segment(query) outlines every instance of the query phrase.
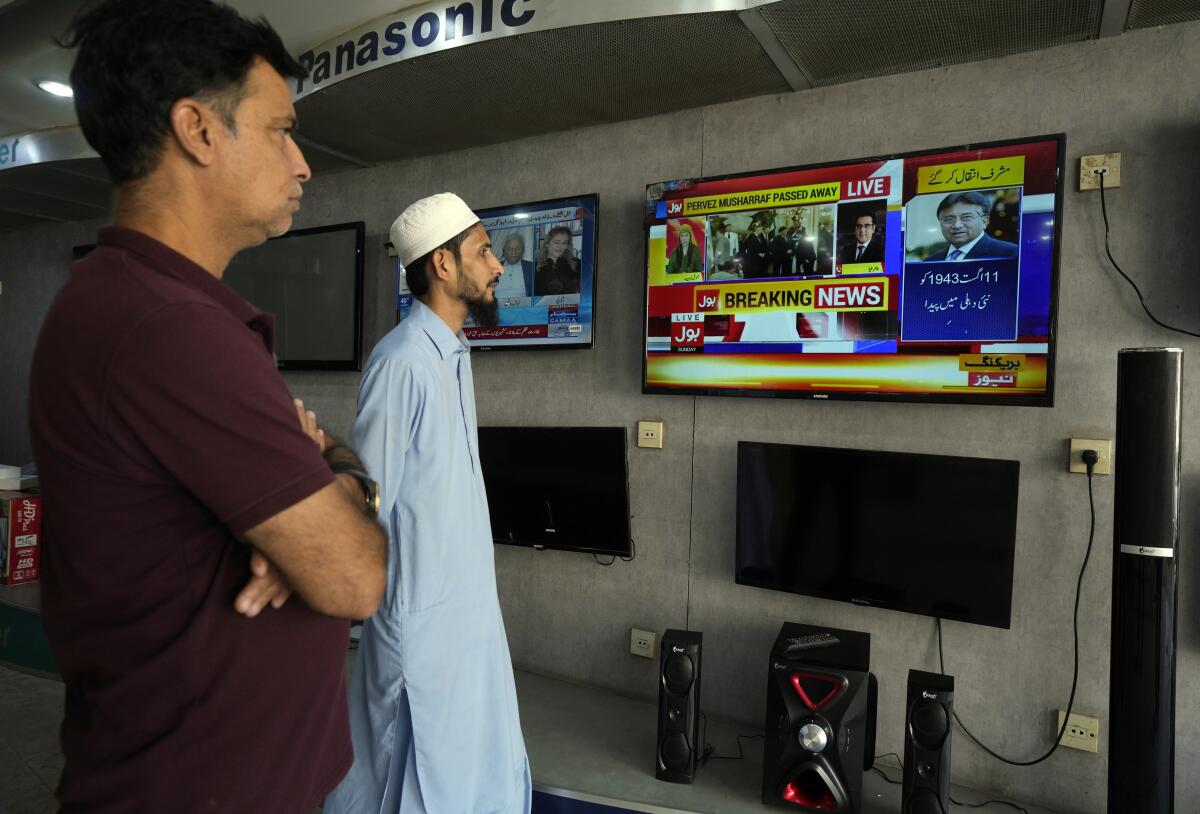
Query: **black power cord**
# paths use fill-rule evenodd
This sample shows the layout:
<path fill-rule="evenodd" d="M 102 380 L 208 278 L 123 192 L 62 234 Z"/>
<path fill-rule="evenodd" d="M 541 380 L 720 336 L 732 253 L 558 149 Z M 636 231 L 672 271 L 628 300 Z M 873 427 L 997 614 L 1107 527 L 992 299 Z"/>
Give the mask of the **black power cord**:
<path fill-rule="evenodd" d="M 1100 169 L 1093 172 L 1099 177 L 1100 196 L 1105 230 L 1105 248 L 1108 258 L 1116 270 L 1133 288 L 1145 312 L 1154 323 L 1169 330 L 1195 337 L 1200 337 L 1200 333 L 1195 332 L 1169 325 L 1161 321 L 1149 310 L 1142 293 L 1136 284 L 1121 268 L 1113 257 L 1109 245 L 1109 226 L 1106 209 L 1104 191 L 1104 178 L 1107 170 Z"/>
<path fill-rule="evenodd" d="M 994 804 L 1008 806 L 1024 814 L 1029 814 L 1026 809 L 1015 803 L 1000 799 L 992 799 L 979 803 L 963 803 L 950 797 L 950 802 L 955 805 L 967 808 L 982 808 Z M 895 785 L 902 785 L 902 781 L 891 779 L 880 767 L 872 766 L 872 770 L 890 784 Z M 875 760 L 891 756 L 895 758 L 900 770 L 903 771 L 903 764 L 901 758 L 894 752 L 875 756 Z"/>
<path fill-rule="evenodd" d="M 1082 581 L 1091 555 L 1095 526 L 1095 514 L 1092 482 L 1095 464 L 1100 460 L 1097 451 L 1088 449 L 1082 452 L 1081 457 L 1087 468 L 1089 505 L 1090 509 L 1090 526 L 1087 548 L 1077 581 L 1073 619 L 1073 644 L 1074 665 L 1070 696 L 1063 722 L 1053 745 L 1046 753 L 1035 759 L 1027 761 L 1018 761 L 1004 757 L 983 744 L 965 725 L 959 716 L 957 710 L 953 710 L 953 717 L 965 734 L 980 748 L 995 759 L 1014 766 L 1030 766 L 1035 765 L 1047 759 L 1056 752 L 1066 731 L 1075 698 L 1079 672 L 1078 618 Z M 939 664 L 940 672 L 945 675 L 941 625 L 942 621 L 939 617 L 936 621 L 937 629 Z"/>
<path fill-rule="evenodd" d="M 617 554 L 610 555 L 610 559 L 607 562 L 600 559 L 600 555 L 592 553 L 593 558 L 596 563 L 605 567 L 611 566 L 618 558 Z M 624 556 L 618 556 L 624 562 L 632 562 L 636 556 L 636 541 L 631 537 L 630 540 L 630 549 L 631 553 L 628 557 Z"/>
<path fill-rule="evenodd" d="M 752 734 L 740 734 L 736 736 L 738 755 L 715 755 L 715 746 L 706 742 L 707 724 L 707 717 L 701 710 L 700 715 L 703 722 L 703 727 L 700 739 L 704 746 L 700 759 L 701 765 L 706 765 L 709 759 L 718 760 L 722 759 L 735 760 L 741 760 L 745 757 L 742 746 L 742 739 L 748 740 L 765 737 L 762 733 Z"/>

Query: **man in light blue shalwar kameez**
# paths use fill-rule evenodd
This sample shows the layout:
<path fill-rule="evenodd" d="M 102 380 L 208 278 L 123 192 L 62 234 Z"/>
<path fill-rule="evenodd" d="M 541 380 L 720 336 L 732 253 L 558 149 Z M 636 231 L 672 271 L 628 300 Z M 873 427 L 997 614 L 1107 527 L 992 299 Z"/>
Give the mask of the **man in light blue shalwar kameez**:
<path fill-rule="evenodd" d="M 530 810 L 531 780 L 519 719 L 511 662 L 497 594 L 488 506 L 478 458 L 476 413 L 468 343 L 460 328 L 470 312 L 480 324 L 495 324 L 495 286 L 503 270 L 476 215 L 458 197 L 446 192 L 414 203 L 392 224 L 391 235 L 416 300 L 410 313 L 371 353 L 358 394 L 358 414 L 349 438 L 380 485 L 380 514 L 389 532 L 388 584 L 382 605 L 364 627 L 349 691 L 354 760 L 352 768 L 325 804 L 325 814 L 521 814 Z"/>

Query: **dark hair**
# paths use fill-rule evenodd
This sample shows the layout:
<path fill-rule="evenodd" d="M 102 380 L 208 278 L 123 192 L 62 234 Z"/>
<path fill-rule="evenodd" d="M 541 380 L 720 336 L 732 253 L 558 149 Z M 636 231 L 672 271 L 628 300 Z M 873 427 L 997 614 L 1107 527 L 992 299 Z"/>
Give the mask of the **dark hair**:
<path fill-rule="evenodd" d="M 874 212 L 870 211 L 859 213 L 855 218 L 855 226 L 858 226 L 857 221 L 863 217 L 869 217 L 873 226 L 877 225 L 877 220 Z"/>
<path fill-rule="evenodd" d="M 478 224 L 477 222 L 450 239 L 445 243 L 433 249 L 410 264 L 405 264 L 405 276 L 408 287 L 414 297 L 423 297 L 429 291 L 429 280 L 426 269 L 432 259 L 433 252 L 440 250 L 446 250 L 451 252 L 457 264 L 461 265 L 461 245 L 466 238 Z"/>
<path fill-rule="evenodd" d="M 992 206 L 992 201 L 990 197 L 976 191 L 950 193 L 939 203 L 936 213 L 939 218 L 943 211 L 960 202 L 979 207 L 981 211 L 981 216 L 986 216 L 990 214 Z"/>
<path fill-rule="evenodd" d="M 157 166 L 170 125 L 170 107 L 181 98 L 194 97 L 214 106 L 232 133 L 235 111 L 243 96 L 245 79 L 257 56 L 262 58 L 284 77 L 301 78 L 308 73 L 287 51 L 279 37 L 264 18 L 250 22 L 232 8 L 207 0 L 109 0 L 81 9 L 59 41 L 64 48 L 79 48 L 70 76 L 77 116 L 84 136 L 101 157 L 114 184 L 119 185 L 145 176 Z"/>

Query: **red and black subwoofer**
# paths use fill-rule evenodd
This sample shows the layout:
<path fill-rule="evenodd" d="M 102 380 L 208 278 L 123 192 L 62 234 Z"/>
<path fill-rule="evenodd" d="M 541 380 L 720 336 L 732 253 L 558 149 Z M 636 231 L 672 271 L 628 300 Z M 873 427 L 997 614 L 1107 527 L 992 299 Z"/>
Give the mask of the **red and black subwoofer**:
<path fill-rule="evenodd" d="M 768 671 L 762 802 L 802 812 L 857 813 L 860 809 L 863 771 L 873 763 L 877 691 L 874 677 L 869 671 L 869 634 L 785 622 L 770 655 Z M 838 641 L 834 645 L 789 652 L 789 643 L 823 632 L 832 633 Z"/>

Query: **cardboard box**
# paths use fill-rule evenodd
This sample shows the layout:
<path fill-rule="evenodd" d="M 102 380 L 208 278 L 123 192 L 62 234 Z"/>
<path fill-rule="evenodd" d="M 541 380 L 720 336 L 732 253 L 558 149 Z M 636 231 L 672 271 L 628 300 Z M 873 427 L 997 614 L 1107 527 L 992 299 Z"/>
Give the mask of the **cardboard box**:
<path fill-rule="evenodd" d="M 12 585 L 37 581 L 39 576 L 42 512 L 41 500 L 39 496 L 20 492 L 0 491 L 0 584 Z"/>

